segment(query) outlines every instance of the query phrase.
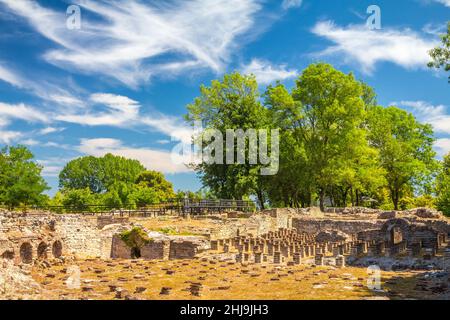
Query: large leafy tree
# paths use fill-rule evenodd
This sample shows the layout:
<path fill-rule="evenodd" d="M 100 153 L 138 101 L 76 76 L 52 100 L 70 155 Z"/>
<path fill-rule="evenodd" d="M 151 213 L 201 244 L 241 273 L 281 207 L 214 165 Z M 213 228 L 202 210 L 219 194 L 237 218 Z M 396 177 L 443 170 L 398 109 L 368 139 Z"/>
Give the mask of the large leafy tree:
<path fill-rule="evenodd" d="M 201 86 L 200 95 L 193 103 L 187 106 L 188 112 L 185 119 L 193 125 L 197 121 L 201 121 L 205 129 L 215 129 L 221 132 L 225 138 L 227 129 L 259 129 L 268 128 L 267 111 L 261 104 L 256 79 L 253 75 L 245 76 L 237 73 L 225 75 L 221 81 L 216 80 L 212 82 L 210 86 Z M 193 167 L 200 176 L 204 185 L 209 188 L 217 196 L 221 198 L 241 199 L 251 194 L 256 194 L 262 207 L 266 201 L 262 178 L 260 174 L 260 165 L 250 165 L 247 158 L 246 164 L 226 164 L 226 144 L 224 138 L 223 145 L 224 154 L 222 164 L 218 163 L 211 164 L 204 162 Z M 246 144 L 246 158 L 248 155 L 248 148 Z"/>
<path fill-rule="evenodd" d="M 434 159 L 435 153 L 432 148 L 434 140 L 431 126 L 427 124 L 421 124 L 415 119 L 413 115 L 396 107 L 392 107 L 384 108 L 380 106 L 371 108 L 368 119 L 370 144 L 379 151 L 381 164 L 385 171 L 385 176 L 393 205 L 396 210 L 399 208 L 399 201 L 404 193 L 415 187 L 425 186 L 429 181 L 436 167 L 436 163 Z"/>
<path fill-rule="evenodd" d="M 437 178 L 437 184 L 436 188 L 437 194 L 437 199 L 436 203 L 439 210 L 443 211 L 447 216 L 450 216 L 450 152 L 444 158 L 442 164 L 442 168 L 440 173 Z"/>
<path fill-rule="evenodd" d="M 167 181 L 162 173 L 155 171 L 147 171 L 139 161 L 108 154 L 103 157 L 99 158 L 91 156 L 82 157 L 69 162 L 60 173 L 60 184 L 61 190 L 52 201 L 54 203 L 72 207 L 75 209 L 87 209 L 87 205 L 99 205 L 117 208 L 127 207 L 129 208 L 142 207 L 147 205 L 166 201 L 176 196 L 171 183 Z"/>
<path fill-rule="evenodd" d="M 298 121 L 301 117 L 299 104 L 293 98 L 284 85 L 278 83 L 274 86 L 269 86 L 264 96 L 265 100 L 264 102 L 269 111 L 269 115 L 274 127 L 281 128 L 280 147 L 280 167 L 277 176 L 270 176 L 265 178 L 266 188 L 272 205 L 277 206 L 304 207 L 308 206 L 312 203 L 313 189 L 312 173 L 309 169 L 309 163 L 302 137 L 297 128 Z"/>
<path fill-rule="evenodd" d="M 134 184 L 139 175 L 146 169 L 139 161 L 109 154 L 104 156 L 99 158 L 91 156 L 81 157 L 71 161 L 64 167 L 59 176 L 59 180 L 60 188 L 65 189 L 82 189 L 89 188 L 92 193 L 103 193 L 113 188 L 117 183 L 122 182 L 126 184 Z"/>
<path fill-rule="evenodd" d="M 25 146 L 18 146 L 16 147 L 5 147 L 0 152 L 0 204 L 11 206 L 30 205 L 43 205 L 49 198 L 42 193 L 49 189 L 45 181 L 41 176 L 42 167 L 33 161 L 34 156 Z"/>
<path fill-rule="evenodd" d="M 442 45 L 431 50 L 430 53 L 432 60 L 428 65 L 431 68 L 435 68 L 439 69 L 442 68 L 446 71 L 450 71 L 450 20 L 447 27 L 447 33 L 441 36 L 442 41 Z M 450 75 L 449 77 L 449 83 L 450 81 Z"/>
<path fill-rule="evenodd" d="M 305 69 L 297 81 L 296 86 L 293 92 L 293 97 L 297 104 L 295 127 L 303 143 L 307 158 L 307 170 L 310 170 L 315 190 L 319 198 L 320 206 L 323 210 L 325 197 L 330 187 L 345 167 L 348 171 L 355 166 L 348 165 L 360 158 L 365 149 L 360 147 L 367 144 L 363 123 L 365 119 L 365 99 L 367 92 L 363 84 L 355 79 L 352 74 L 345 74 L 335 69 L 329 64 L 318 63 L 311 65 Z"/>

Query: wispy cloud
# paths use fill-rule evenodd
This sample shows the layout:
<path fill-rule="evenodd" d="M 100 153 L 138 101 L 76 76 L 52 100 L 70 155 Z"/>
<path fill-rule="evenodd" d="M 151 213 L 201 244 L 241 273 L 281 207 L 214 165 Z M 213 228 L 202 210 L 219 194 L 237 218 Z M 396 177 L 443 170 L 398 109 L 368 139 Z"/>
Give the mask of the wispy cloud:
<path fill-rule="evenodd" d="M 90 96 L 89 100 L 94 105 L 100 105 L 104 107 L 101 111 L 92 111 L 93 107 L 86 110 L 71 110 L 70 112 L 56 115 L 54 120 L 83 125 L 94 126 L 116 126 L 120 127 L 126 125 L 134 125 L 133 121 L 137 121 L 139 118 L 139 110 L 140 106 L 138 102 L 124 96 L 117 95 L 106 93 L 95 93 Z"/>
<path fill-rule="evenodd" d="M 0 142 L 5 144 L 9 144 L 14 141 L 15 141 L 21 137 L 22 137 L 22 133 L 20 132 L 7 130 L 3 130 L 0 126 Z"/>
<path fill-rule="evenodd" d="M 331 21 L 321 21 L 316 24 L 312 30 L 313 33 L 334 43 L 335 44 L 316 54 L 318 56 L 337 56 L 344 60 L 345 63 L 353 64 L 355 62 L 361 66 L 363 72 L 368 73 L 372 73 L 376 68 L 377 63 L 384 62 L 390 62 L 408 69 L 421 68 L 425 68 L 430 59 L 428 53 L 439 41 L 435 37 L 427 38 L 409 29 L 400 30 L 400 29 L 387 28 L 380 30 L 370 30 L 364 25 L 352 25 L 345 27 L 338 26 Z"/>
<path fill-rule="evenodd" d="M 0 63 L 0 80 L 4 81 L 12 85 L 17 87 L 21 87 L 23 86 L 23 82 L 21 78 L 16 74 L 12 72 L 7 68 L 3 66 Z"/>
<path fill-rule="evenodd" d="M 60 86 L 41 79 L 39 82 L 35 82 L 24 76 L 18 71 L 4 65 L 0 64 L 0 80 L 4 81 L 18 88 L 26 90 L 43 100 L 65 106 L 82 106 L 83 102 L 72 93 Z"/>
<path fill-rule="evenodd" d="M 450 138 L 439 138 L 441 139 L 437 139 L 434 145 L 438 156 L 442 157 L 447 154 L 450 153 Z"/>
<path fill-rule="evenodd" d="M 155 73 L 185 70 L 194 66 L 205 68 L 218 72 L 222 71 L 233 49 L 237 44 L 236 39 L 254 27 L 255 16 L 261 8 L 258 0 L 214 0 L 206 2 L 199 0 L 187 1 L 175 0 L 157 4 L 144 3 L 139 1 L 98 1 L 84 0 L 79 3 L 84 11 L 95 13 L 101 19 L 91 20 L 87 14 L 83 15 L 81 30 L 68 30 L 64 23 L 66 18 L 64 14 L 42 6 L 35 2 L 10 0 L 0 0 L 8 8 L 17 15 L 24 17 L 35 30 L 56 44 L 60 47 L 45 53 L 46 60 L 61 67 L 75 68 L 84 72 L 109 75 L 130 86 L 135 87 L 146 81 Z"/>
<path fill-rule="evenodd" d="M 138 160 L 148 169 L 160 171 L 164 173 L 176 173 L 191 172 L 191 170 L 183 164 L 177 164 L 172 161 L 170 151 L 157 150 L 145 148 L 136 148 L 123 145 L 122 141 L 116 139 L 102 138 L 98 138 L 96 139 L 82 139 L 78 149 L 82 153 L 95 156 L 102 156 L 108 153 L 126 157 L 132 159 Z"/>
<path fill-rule="evenodd" d="M 264 84 L 264 85 L 273 83 L 275 81 L 280 80 L 280 81 L 289 79 L 294 78 L 298 75 L 298 71 L 293 69 L 289 70 L 286 65 L 272 65 L 270 62 L 258 59 L 253 59 L 250 64 L 242 68 L 242 72 L 245 74 L 251 74 L 255 75 L 257 80 L 259 84 Z"/>
<path fill-rule="evenodd" d="M 47 157 L 49 158 L 42 159 L 38 159 L 37 161 L 43 168 L 42 173 L 41 171 L 42 176 L 47 177 L 58 177 L 63 168 L 66 163 L 72 160 L 72 158 L 54 157 Z"/>
<path fill-rule="evenodd" d="M 47 127 L 38 131 L 39 134 L 42 135 L 47 135 L 52 133 L 61 132 L 65 130 L 65 128 L 51 127 Z"/>
<path fill-rule="evenodd" d="M 450 7 L 450 0 L 432 0 L 435 2 L 440 3 L 448 7 Z"/>
<path fill-rule="evenodd" d="M 423 101 L 402 101 L 398 102 L 393 102 L 390 104 L 402 107 L 411 112 L 421 121 L 431 124 L 436 132 L 439 133 L 450 134 L 450 115 L 448 111 L 446 106 L 442 105 L 433 105 L 427 102 Z"/>
<path fill-rule="evenodd" d="M 301 7 L 303 1 L 301 0 L 283 0 L 282 4 L 282 8 L 286 10 L 288 9 Z"/>
<path fill-rule="evenodd" d="M 48 115 L 40 111 L 33 107 L 26 105 L 22 103 L 18 104 L 9 104 L 0 102 L 0 116 L 6 119 L 14 119 L 23 120 L 29 122 L 39 122 L 46 123 L 50 121 Z"/>

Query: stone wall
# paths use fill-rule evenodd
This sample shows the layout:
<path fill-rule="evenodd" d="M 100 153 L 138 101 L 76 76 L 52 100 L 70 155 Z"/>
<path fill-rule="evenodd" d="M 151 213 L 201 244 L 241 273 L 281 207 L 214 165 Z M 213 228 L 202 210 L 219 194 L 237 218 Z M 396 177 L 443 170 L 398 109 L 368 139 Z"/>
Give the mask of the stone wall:
<path fill-rule="evenodd" d="M 126 259 L 135 258 L 134 254 L 138 253 L 139 257 L 148 260 L 159 260 L 190 259 L 194 258 L 196 254 L 207 248 L 204 246 L 209 243 L 206 241 L 197 237 L 166 237 L 159 239 L 153 240 L 146 244 L 141 248 L 134 251 L 130 248 L 121 240 L 119 235 L 114 235 L 112 239 L 112 244 L 111 257 L 115 259 Z"/>
<path fill-rule="evenodd" d="M 249 218 L 245 219 L 228 219 L 224 221 L 220 227 L 212 231 L 210 237 L 212 239 L 226 239 L 242 235 L 249 235 L 258 236 L 272 231 L 276 231 L 281 228 L 292 228 L 292 218 L 295 213 L 290 210 L 292 209 L 271 209 L 253 215 Z"/>
<path fill-rule="evenodd" d="M 0 257 L 8 258 L 12 260 L 17 264 L 22 262 L 29 263 L 36 259 L 58 258 L 65 255 L 72 255 L 81 258 L 96 257 L 107 258 L 111 257 L 112 239 L 113 235 L 124 227 L 118 224 L 106 226 L 100 229 L 98 225 L 97 217 L 74 214 L 59 215 L 46 212 L 15 213 L 2 211 L 0 214 Z"/>
<path fill-rule="evenodd" d="M 299 232 L 305 232 L 310 234 L 314 234 L 323 231 L 329 231 L 334 230 L 343 232 L 350 235 L 352 234 L 356 234 L 362 231 L 380 229 L 385 221 L 381 220 L 347 220 L 323 219 L 300 217 L 296 217 L 292 219 L 292 227 L 296 229 Z"/>

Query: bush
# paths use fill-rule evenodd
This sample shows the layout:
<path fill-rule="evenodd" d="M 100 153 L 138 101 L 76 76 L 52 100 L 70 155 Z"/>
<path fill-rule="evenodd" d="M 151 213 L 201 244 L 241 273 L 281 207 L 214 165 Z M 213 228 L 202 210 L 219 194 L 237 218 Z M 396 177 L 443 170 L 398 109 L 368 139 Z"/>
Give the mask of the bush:
<path fill-rule="evenodd" d="M 130 230 L 125 231 L 120 234 L 121 241 L 122 240 L 128 247 L 133 248 L 141 248 L 145 245 L 153 241 L 144 230 L 138 227 L 134 227 Z"/>

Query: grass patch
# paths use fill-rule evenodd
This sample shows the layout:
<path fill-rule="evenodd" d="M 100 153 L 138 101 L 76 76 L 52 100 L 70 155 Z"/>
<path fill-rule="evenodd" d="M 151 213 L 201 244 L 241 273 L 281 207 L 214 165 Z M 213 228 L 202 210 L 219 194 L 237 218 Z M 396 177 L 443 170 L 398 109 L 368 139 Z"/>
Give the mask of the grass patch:
<path fill-rule="evenodd" d="M 192 236 L 196 235 L 196 234 L 186 231 L 180 231 L 176 229 L 169 227 L 163 227 L 165 228 L 160 228 L 155 231 L 162 233 L 166 235 L 181 236 Z"/>

